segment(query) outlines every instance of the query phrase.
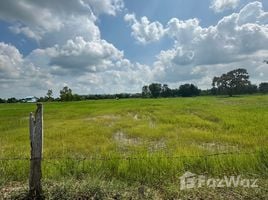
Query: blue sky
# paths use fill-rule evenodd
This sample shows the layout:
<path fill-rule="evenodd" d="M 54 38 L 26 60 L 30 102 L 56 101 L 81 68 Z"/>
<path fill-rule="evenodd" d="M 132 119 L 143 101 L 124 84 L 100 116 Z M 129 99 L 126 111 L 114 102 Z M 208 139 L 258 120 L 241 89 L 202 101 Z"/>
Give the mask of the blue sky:
<path fill-rule="evenodd" d="M 154 0 L 105 0 L 99 1 L 93 0 L 71 1 L 57 0 L 23 0 L 19 1 L 0 1 L 0 99 L 14 96 L 18 98 L 31 95 L 44 96 L 49 88 L 54 91 L 54 96 L 58 96 L 59 90 L 66 85 L 72 88 L 75 93 L 83 94 L 100 93 L 140 92 L 142 85 L 154 82 L 167 83 L 172 87 L 177 87 L 183 83 L 193 83 L 204 89 L 210 88 L 212 78 L 234 68 L 243 67 L 250 73 L 252 82 L 257 84 L 268 80 L 268 67 L 262 61 L 268 57 L 268 1 L 234 0 L 168 0 L 164 1 Z"/>

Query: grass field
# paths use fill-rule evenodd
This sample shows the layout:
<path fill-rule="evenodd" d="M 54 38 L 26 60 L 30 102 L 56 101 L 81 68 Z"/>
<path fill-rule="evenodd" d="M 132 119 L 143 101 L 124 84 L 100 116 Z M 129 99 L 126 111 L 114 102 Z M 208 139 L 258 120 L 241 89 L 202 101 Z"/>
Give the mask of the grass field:
<path fill-rule="evenodd" d="M 53 102 L 44 104 L 44 149 L 43 176 L 44 184 L 48 184 L 52 181 L 60 183 L 64 180 L 66 184 L 70 182 L 89 180 L 92 185 L 94 179 L 97 185 L 103 188 L 118 184 L 116 191 L 124 190 L 125 184 L 131 188 L 141 184 L 147 187 L 157 188 L 162 187 L 166 188 L 164 193 L 173 193 L 168 191 L 179 191 L 178 184 L 179 178 L 185 171 L 217 177 L 240 174 L 246 177 L 253 177 L 261 179 L 267 185 L 268 168 L 268 95 L 240 96 L 231 98 L 219 97 L 207 97 L 160 99 L 97 100 L 93 101 L 59 103 Z M 28 117 L 29 113 L 37 107 L 33 104 L 0 104 L 0 158 L 28 158 L 30 150 L 29 146 Z M 29 172 L 29 160 L 0 160 L 0 186 L 4 187 L 13 182 L 26 184 Z M 267 195 L 267 191 L 261 194 Z M 205 155 L 220 154 L 212 156 Z"/>

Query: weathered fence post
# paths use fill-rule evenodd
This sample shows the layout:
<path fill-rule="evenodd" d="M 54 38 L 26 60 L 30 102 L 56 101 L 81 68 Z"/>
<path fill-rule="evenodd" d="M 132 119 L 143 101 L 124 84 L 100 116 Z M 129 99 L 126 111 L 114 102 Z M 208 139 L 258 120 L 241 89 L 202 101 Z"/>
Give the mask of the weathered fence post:
<path fill-rule="evenodd" d="M 41 170 L 42 153 L 43 141 L 43 105 L 39 103 L 38 102 L 37 107 L 37 108 L 34 115 L 30 112 L 29 124 L 30 134 L 31 156 L 30 165 L 29 186 L 29 196 L 36 199 L 40 199 L 42 195 L 41 178 L 42 175 Z"/>

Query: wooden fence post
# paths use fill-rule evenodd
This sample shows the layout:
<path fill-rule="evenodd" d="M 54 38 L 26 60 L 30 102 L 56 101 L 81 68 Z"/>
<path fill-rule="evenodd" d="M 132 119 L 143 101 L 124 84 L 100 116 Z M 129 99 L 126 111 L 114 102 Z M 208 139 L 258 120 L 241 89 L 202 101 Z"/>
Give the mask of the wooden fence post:
<path fill-rule="evenodd" d="M 39 103 L 38 102 L 37 107 L 37 108 L 34 115 L 30 112 L 29 124 L 30 134 L 31 156 L 30 165 L 29 186 L 29 196 L 34 199 L 40 199 L 42 195 L 41 178 L 42 175 L 41 170 L 42 153 L 43 141 L 43 105 Z"/>

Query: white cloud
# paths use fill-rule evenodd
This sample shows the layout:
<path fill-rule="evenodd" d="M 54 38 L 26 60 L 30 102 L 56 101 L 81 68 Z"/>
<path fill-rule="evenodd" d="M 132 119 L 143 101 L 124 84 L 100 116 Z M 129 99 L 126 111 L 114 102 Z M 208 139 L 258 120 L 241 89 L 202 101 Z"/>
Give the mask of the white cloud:
<path fill-rule="evenodd" d="M 95 13 L 100 14 L 104 13 L 112 15 L 116 15 L 117 12 L 122 10 L 124 8 L 124 4 L 123 0 L 92 0 L 88 0 L 84 2 L 88 2 L 89 4 L 92 8 Z"/>
<path fill-rule="evenodd" d="M 210 8 L 214 10 L 214 12 L 218 13 L 229 9 L 235 9 L 239 4 L 240 0 L 212 0 L 211 3 Z"/>
<path fill-rule="evenodd" d="M 14 25 L 9 27 L 9 28 L 13 33 L 18 34 L 23 34 L 29 38 L 33 39 L 37 41 L 41 40 L 42 38 L 40 33 L 33 31 L 28 27 L 24 26 L 19 25 L 21 24 L 16 24 Z"/>
<path fill-rule="evenodd" d="M 180 20 L 176 18 L 172 18 L 168 23 L 167 25 L 166 32 L 170 37 L 174 38 L 177 42 L 184 43 L 184 44 L 187 43 L 193 42 L 193 41 L 195 38 L 195 36 L 200 34 L 202 29 L 199 25 L 199 20 L 195 18 L 184 21 Z"/>
<path fill-rule="evenodd" d="M 147 17 L 142 17 L 139 22 L 138 20 L 137 20 L 135 15 L 133 14 L 126 14 L 124 18 L 127 23 L 128 21 L 131 26 L 132 31 L 132 35 L 136 40 L 142 44 L 150 43 L 151 42 L 160 40 L 164 34 L 164 30 L 162 25 L 160 22 L 156 21 L 151 23 L 148 19 Z"/>
<path fill-rule="evenodd" d="M 75 42 L 71 40 L 62 46 L 56 46 L 45 49 L 37 49 L 25 58 L 14 46 L 3 43 L 0 43 L 0 81 L 1 97 L 9 97 L 13 96 L 21 98 L 29 95 L 44 96 L 47 90 L 52 88 L 56 96 L 65 84 L 72 88 L 75 93 L 83 94 L 96 93 L 108 93 L 135 92 L 139 91 L 142 86 L 152 81 L 151 67 L 137 63 L 132 63 L 128 60 L 124 58 L 123 54 L 110 44 L 105 41 L 93 42 L 87 42 L 80 38 L 76 38 Z M 56 58 L 60 59 L 58 66 L 51 62 Z M 68 60 L 68 66 L 62 61 L 67 58 Z M 79 66 L 80 60 L 85 60 L 86 62 Z M 91 57 L 94 61 L 90 59 L 84 59 Z M 108 63 L 108 65 L 104 64 L 103 62 Z M 96 68 L 93 70 L 94 65 Z"/>
<path fill-rule="evenodd" d="M 81 37 L 78 37 L 73 40 L 69 40 L 63 45 L 56 45 L 52 47 L 44 49 L 35 49 L 26 59 L 31 61 L 35 66 L 39 66 L 43 69 L 46 69 L 53 77 L 55 83 L 58 82 L 54 87 L 58 91 L 63 87 L 62 83 L 66 83 L 70 87 L 76 92 L 81 94 L 96 93 L 134 92 L 137 91 L 145 84 L 152 80 L 152 75 L 150 67 L 148 66 L 137 63 L 132 63 L 124 57 L 124 53 L 115 48 L 113 45 L 104 40 L 86 41 Z"/>
<path fill-rule="evenodd" d="M 76 73 L 93 72 L 93 73 L 101 71 L 108 70 L 117 69 L 116 62 L 117 62 L 123 59 L 123 53 L 117 49 L 111 44 L 103 40 L 96 40 L 88 42 L 82 37 L 77 37 L 73 40 L 69 40 L 62 46 L 58 46 L 58 45 L 54 47 L 53 53 L 50 57 L 49 65 L 53 66 L 57 66 L 59 70 L 66 69 L 71 73 Z M 48 50 L 52 51 L 50 47 Z"/>
<path fill-rule="evenodd" d="M 110 43 L 104 40 L 100 40 L 86 41 L 83 37 L 79 36 L 73 40 L 69 40 L 63 45 L 55 45 L 51 47 L 44 49 L 36 49 L 27 57 L 37 65 L 42 66 L 58 66 L 59 68 L 66 69 L 70 71 L 79 71 L 83 72 L 87 71 L 92 72 L 97 72 L 110 69 L 110 67 L 117 67 L 116 61 L 123 60 L 123 52 L 117 49 Z"/>
<path fill-rule="evenodd" d="M 23 60 L 22 56 L 17 49 L 13 46 L 1 42 L 0 45 L 0 77 L 1 79 L 6 78 L 4 79 L 14 78 L 18 77 L 20 73 L 20 67 L 22 66 Z"/>
<path fill-rule="evenodd" d="M 82 75 L 77 78 L 77 82 L 73 83 L 74 88 L 81 91 L 86 94 L 91 93 L 95 94 L 102 93 L 110 93 L 108 94 L 117 93 L 128 92 L 132 93 L 139 92 L 143 85 L 151 83 L 153 81 L 150 67 L 136 63 L 134 64 L 129 64 L 132 66 L 126 66 L 126 70 L 115 71 L 117 70 L 98 72 L 100 73 L 86 73 Z"/>
<path fill-rule="evenodd" d="M 264 25 L 268 23 L 268 12 L 265 12 L 263 9 L 262 3 L 257 1 L 247 4 L 244 8 L 243 7 L 239 13 L 238 19 L 237 23 L 240 25 L 250 23 L 256 24 L 260 24 Z"/>
<path fill-rule="evenodd" d="M 154 64 L 154 68 L 156 79 L 163 82 L 176 82 L 184 80 L 203 80 L 204 77 L 213 77 L 217 72 L 222 73 L 233 68 L 242 67 L 247 68 L 255 79 L 263 80 L 264 74 L 266 74 L 268 66 L 263 64 L 261 60 L 265 59 L 265 54 L 259 52 L 268 52 L 268 35 L 267 12 L 264 11 L 261 2 L 252 2 L 247 5 L 238 13 L 234 13 L 221 19 L 216 26 L 201 27 L 196 19 L 184 21 L 176 19 L 171 19 L 166 27 L 166 35 L 176 40 L 173 48 L 160 52 Z M 254 64 L 250 60 L 255 60 Z"/>
<path fill-rule="evenodd" d="M 23 97 L 33 93 L 38 93 L 39 90 L 44 90 L 44 89 L 52 86 L 52 82 L 50 80 L 50 74 L 46 71 L 39 68 L 33 65 L 33 64 L 23 57 L 21 53 L 14 46 L 0 42 L 0 82 L 1 96 L 4 95 L 5 97 L 18 96 Z"/>
<path fill-rule="evenodd" d="M 0 19 L 11 23 L 10 30 L 14 33 L 19 34 L 23 34 L 28 37 L 40 42 L 41 46 L 46 47 L 53 45 L 56 43 L 64 44 L 68 39 L 73 39 L 78 36 L 82 36 L 87 39 L 98 38 L 100 37 L 100 32 L 98 28 L 95 24 L 98 15 L 103 14 L 116 15 L 123 7 L 123 0 L 105 0 L 101 1 L 95 0 L 67 0 L 69 1 L 61 0 L 45 0 L 47 1 L 39 0 L 32 1 L 24 0 L 17 1 L 0 1 Z"/>

